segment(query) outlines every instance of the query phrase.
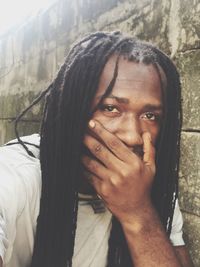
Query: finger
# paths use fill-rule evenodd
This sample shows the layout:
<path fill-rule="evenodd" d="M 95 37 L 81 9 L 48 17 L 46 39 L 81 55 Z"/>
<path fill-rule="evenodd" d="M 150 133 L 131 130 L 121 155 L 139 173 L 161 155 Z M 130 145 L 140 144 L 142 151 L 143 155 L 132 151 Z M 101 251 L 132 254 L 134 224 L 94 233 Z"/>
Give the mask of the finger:
<path fill-rule="evenodd" d="M 93 187 L 99 196 L 101 196 L 101 189 L 103 181 L 104 180 L 102 180 L 96 175 L 90 172 L 88 172 L 85 177 L 88 181 Z"/>
<path fill-rule="evenodd" d="M 133 154 L 131 150 L 127 148 L 127 147 L 117 136 L 113 134 L 103 127 L 104 126 L 97 121 L 91 120 L 90 119 L 89 126 L 90 130 L 102 141 L 105 145 L 116 157 L 122 161 L 128 160 L 130 156 L 131 161 L 133 160 L 132 155 L 133 157 Z"/>
<path fill-rule="evenodd" d="M 103 181 L 98 178 L 97 176 L 93 175 L 92 175 L 89 181 L 90 183 L 94 188 L 97 194 L 105 203 L 105 204 L 107 203 L 106 199 L 109 195 L 110 190 L 109 185 L 110 184 L 106 182 L 108 181 Z"/>
<path fill-rule="evenodd" d="M 86 135 L 84 139 L 84 143 L 89 150 L 95 158 L 99 160 L 101 163 L 109 169 L 114 169 L 117 167 L 115 166 L 120 166 L 120 160 L 102 143 L 94 137 L 90 135 Z"/>
<path fill-rule="evenodd" d="M 88 156 L 84 156 L 82 159 L 83 164 L 87 170 L 98 178 L 98 179 L 103 180 L 108 179 L 110 174 L 109 170 L 103 165 L 101 163 L 94 159 L 89 158 Z"/>
<path fill-rule="evenodd" d="M 93 186 L 97 193 L 98 194 L 99 194 L 101 186 L 102 181 L 101 180 L 100 178 L 95 175 L 91 173 L 90 174 L 88 177 L 85 178 L 87 178 L 89 183 Z"/>
<path fill-rule="evenodd" d="M 143 151 L 144 153 L 143 160 L 146 165 L 149 165 L 154 166 L 155 164 L 155 149 L 152 143 L 151 136 L 149 132 L 145 132 L 142 137 L 143 139 Z"/>

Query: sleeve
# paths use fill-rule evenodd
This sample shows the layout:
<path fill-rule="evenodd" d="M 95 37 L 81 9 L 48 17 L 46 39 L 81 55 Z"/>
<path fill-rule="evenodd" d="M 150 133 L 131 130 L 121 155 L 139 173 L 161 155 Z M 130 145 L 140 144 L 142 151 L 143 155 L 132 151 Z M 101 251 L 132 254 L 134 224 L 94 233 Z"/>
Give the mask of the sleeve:
<path fill-rule="evenodd" d="M 16 225 L 18 216 L 23 208 L 22 206 L 24 202 L 24 198 L 26 197 L 25 193 L 19 195 L 19 188 L 17 171 L 7 162 L 0 156 L 0 255 L 2 258 L 3 262 L 8 262 L 12 254 L 14 241 L 16 236 Z M 7 160 L 9 159 L 5 157 Z"/>
<path fill-rule="evenodd" d="M 176 202 L 174 213 L 172 224 L 172 228 L 170 236 L 170 239 L 173 245 L 176 246 L 180 246 L 185 245 L 182 235 L 183 235 L 182 226 L 183 228 L 183 219 L 178 202 L 178 199 Z"/>

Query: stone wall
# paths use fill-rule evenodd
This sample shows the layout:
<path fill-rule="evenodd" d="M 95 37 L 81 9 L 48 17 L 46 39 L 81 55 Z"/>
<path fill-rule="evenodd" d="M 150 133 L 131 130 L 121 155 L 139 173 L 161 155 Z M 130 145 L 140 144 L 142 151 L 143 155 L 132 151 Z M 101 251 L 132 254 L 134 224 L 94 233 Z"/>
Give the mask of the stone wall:
<path fill-rule="evenodd" d="M 176 63 L 181 74 L 183 87 L 183 112 L 184 118 L 183 123 L 181 149 L 180 192 L 180 204 L 185 220 L 184 228 L 186 240 L 196 267 L 200 266 L 200 176 L 200 96 L 199 92 L 200 80 L 200 0 L 92 0 L 59 0 L 52 7 L 28 22 L 20 28 L 2 37 L 0 41 L 0 144 L 14 137 L 12 121 L 22 109 L 28 106 L 41 90 L 45 89 L 53 78 L 63 59 L 73 42 L 85 34 L 92 31 L 119 29 L 145 40 L 155 43 L 172 57 Z M 20 134 L 27 134 L 37 131 L 39 127 L 39 119 L 42 111 L 41 104 L 33 108 L 23 119 L 19 127 Z"/>

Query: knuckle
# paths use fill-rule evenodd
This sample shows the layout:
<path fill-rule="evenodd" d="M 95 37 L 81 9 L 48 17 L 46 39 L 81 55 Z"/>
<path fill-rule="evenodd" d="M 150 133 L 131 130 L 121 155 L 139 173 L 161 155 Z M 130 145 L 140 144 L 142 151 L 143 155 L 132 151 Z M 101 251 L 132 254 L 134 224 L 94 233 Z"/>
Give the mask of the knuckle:
<path fill-rule="evenodd" d="M 123 179 L 121 177 L 117 176 L 112 176 L 110 179 L 110 181 L 112 185 L 112 186 L 117 187 L 118 187 L 122 186 L 123 182 Z"/>
<path fill-rule="evenodd" d="M 100 144 L 96 144 L 93 146 L 93 150 L 95 154 L 97 154 L 101 152 L 102 150 L 102 145 Z"/>
<path fill-rule="evenodd" d="M 132 169 L 128 168 L 122 168 L 120 172 L 121 176 L 121 177 L 125 178 L 130 176 L 133 172 L 133 169 L 131 168 Z"/>
<path fill-rule="evenodd" d="M 101 187 L 101 194 L 103 198 L 108 198 L 110 194 L 110 190 L 108 185 L 103 183 Z"/>
<path fill-rule="evenodd" d="M 119 145 L 119 140 L 112 138 L 108 143 L 109 147 L 114 149 L 118 147 Z"/>
<path fill-rule="evenodd" d="M 92 158 L 86 157 L 84 158 L 83 159 L 83 163 L 87 169 L 94 172 L 98 169 L 98 165 L 96 161 L 91 159 Z"/>
<path fill-rule="evenodd" d="M 89 166 L 90 170 L 95 171 L 93 172 L 97 171 L 98 167 L 97 163 L 94 161 L 90 160 L 89 162 Z"/>
<path fill-rule="evenodd" d="M 103 128 L 101 127 L 97 121 L 96 120 L 96 124 L 94 128 L 93 129 L 94 132 L 98 134 L 101 134 L 103 132 Z"/>

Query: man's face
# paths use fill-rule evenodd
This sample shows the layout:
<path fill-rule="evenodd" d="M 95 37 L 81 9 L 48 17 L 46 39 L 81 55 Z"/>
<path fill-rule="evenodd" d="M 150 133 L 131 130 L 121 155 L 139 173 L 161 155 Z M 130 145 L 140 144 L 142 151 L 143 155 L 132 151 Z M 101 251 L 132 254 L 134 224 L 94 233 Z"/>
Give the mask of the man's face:
<path fill-rule="evenodd" d="M 145 131 L 151 133 L 152 142 L 154 145 L 159 133 L 163 111 L 161 87 L 160 80 L 157 71 L 153 65 L 145 65 L 142 63 L 137 63 L 131 62 L 121 57 L 119 61 L 118 75 L 113 89 L 110 95 L 105 98 L 99 108 L 94 113 L 92 118 L 98 121 L 109 131 L 114 134 L 139 156 L 142 157 L 143 153 L 143 144 L 142 135 Z M 100 80 L 99 87 L 93 102 L 93 109 L 97 106 L 101 98 L 113 77 L 114 70 L 116 62 L 116 57 L 112 57 L 105 66 Z"/>
<path fill-rule="evenodd" d="M 118 75 L 114 86 L 110 95 L 105 98 L 102 103 L 98 106 L 103 95 L 113 77 L 114 70 L 116 62 L 116 57 L 113 56 L 107 63 L 101 76 L 99 86 L 92 105 L 94 111 L 92 118 L 100 122 L 106 130 L 117 136 L 124 144 L 142 159 L 143 157 L 143 143 L 142 134 L 148 131 L 151 135 L 152 142 L 154 145 L 158 136 L 162 119 L 163 111 L 162 97 L 160 80 L 157 72 L 153 65 L 145 65 L 142 63 L 136 63 L 128 61 L 121 57 L 119 61 Z M 90 173 L 86 171 L 83 176 L 87 179 L 82 179 L 80 187 L 81 191 L 86 193 L 95 193 L 93 188 L 89 185 L 87 180 L 90 176 Z"/>

